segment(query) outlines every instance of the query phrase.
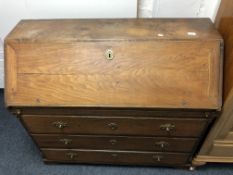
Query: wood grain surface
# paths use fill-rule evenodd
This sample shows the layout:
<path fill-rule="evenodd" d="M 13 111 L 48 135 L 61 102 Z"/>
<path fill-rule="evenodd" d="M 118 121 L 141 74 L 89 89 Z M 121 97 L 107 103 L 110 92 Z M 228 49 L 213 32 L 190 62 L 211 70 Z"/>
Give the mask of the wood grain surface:
<path fill-rule="evenodd" d="M 178 138 L 156 137 L 151 137 L 121 136 L 117 136 L 95 135 L 68 135 L 46 134 L 32 134 L 32 136 L 38 145 L 42 148 L 52 148 L 75 149 L 79 149 L 110 150 L 128 150 L 151 151 L 156 151 L 165 152 L 163 151 L 172 152 L 184 152 L 191 153 L 193 150 L 195 145 L 199 140 L 195 138 Z"/>
<path fill-rule="evenodd" d="M 172 166 L 184 165 L 186 164 L 189 158 L 189 154 L 177 153 L 169 153 L 141 152 L 137 151 L 139 152 L 133 151 L 135 152 L 119 151 L 108 151 L 104 150 L 100 151 L 96 150 L 81 150 L 75 149 L 77 150 L 55 149 L 42 149 L 42 151 L 46 160 L 57 162 L 57 161 L 61 162 L 80 163 L 93 163 L 112 164 L 116 164 L 139 165 L 174 165 Z M 74 154 L 76 155 L 71 159 L 69 155 L 73 153 Z"/>
<path fill-rule="evenodd" d="M 75 116 L 99 116 L 118 117 L 122 116 L 125 117 L 129 116 L 136 117 L 156 117 L 161 118 L 165 117 L 170 118 L 202 118 L 211 119 L 211 120 L 219 116 L 221 112 L 217 112 L 214 110 L 206 110 L 176 109 L 168 109 L 136 108 L 115 108 L 107 107 L 103 108 L 95 107 L 82 107 L 84 108 L 78 107 L 20 107 L 21 115 L 50 115 Z M 9 108 L 9 110 L 13 113 L 17 113 L 17 108 Z"/>
<path fill-rule="evenodd" d="M 195 19 L 80 19 L 46 20 L 24 20 L 20 22 L 17 26 L 10 34 L 6 39 L 7 43 L 9 41 L 20 43 L 31 42 L 29 43 L 41 42 L 45 43 L 50 42 L 56 42 L 71 43 L 79 41 L 101 41 L 105 40 L 109 41 L 114 40 L 120 41 L 127 40 L 135 41 L 133 40 L 142 40 L 165 39 L 186 39 L 190 40 L 197 39 L 210 39 L 218 40 L 222 38 L 215 29 L 210 19 L 204 18 Z M 195 32 L 197 35 L 188 35 L 188 32 Z M 162 36 L 157 34 L 163 34 L 163 38 Z"/>
<path fill-rule="evenodd" d="M 78 116 L 43 116 L 27 115 L 22 116 L 22 120 L 25 125 L 30 133 L 37 134 L 55 133 L 66 134 L 93 134 L 93 131 L 95 134 L 126 135 L 133 135 L 156 136 L 167 136 L 190 137 L 199 137 L 208 124 L 208 120 L 204 119 L 186 119 L 164 118 L 130 117 L 108 117 L 84 116 L 86 117 Z M 161 129 L 161 125 L 171 124 L 175 127 L 168 132 L 164 129 Z M 60 122 L 65 123 L 68 125 L 61 129 L 60 129 L 54 125 L 55 122 Z M 130 127 L 128 126 L 130 122 Z"/>
<path fill-rule="evenodd" d="M 221 92 L 220 77 L 220 42 L 216 41 L 195 41 L 191 42 L 179 41 L 142 41 L 138 42 L 111 42 L 63 44 L 12 44 L 17 56 L 17 91 L 8 90 L 9 98 L 6 99 L 8 106 L 77 106 L 140 107 L 175 108 L 191 108 L 214 109 L 220 109 L 221 105 L 221 101 L 219 95 Z M 105 57 L 105 51 L 109 48 L 114 51 L 115 55 L 114 60 L 107 60 Z M 16 59 L 16 57 L 10 59 Z"/>

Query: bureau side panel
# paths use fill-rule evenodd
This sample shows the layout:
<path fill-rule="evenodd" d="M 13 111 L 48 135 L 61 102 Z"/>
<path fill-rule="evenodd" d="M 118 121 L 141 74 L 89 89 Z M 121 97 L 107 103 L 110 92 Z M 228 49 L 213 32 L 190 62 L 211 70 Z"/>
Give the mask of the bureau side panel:
<path fill-rule="evenodd" d="M 17 55 L 17 91 L 13 93 L 10 90 L 9 94 L 13 96 L 13 100 L 8 104 L 12 106 L 91 106 L 114 107 L 145 107 L 168 108 L 194 108 L 219 109 L 221 105 L 220 92 L 220 41 L 193 41 L 121 41 L 95 42 L 57 43 L 28 43 L 14 44 L 14 48 Z M 107 59 L 105 54 L 107 49 L 111 49 L 115 55 L 112 60 Z"/>
<path fill-rule="evenodd" d="M 5 71 L 4 75 L 5 79 L 5 90 L 4 88 L 5 94 L 4 92 L 5 98 L 5 102 L 7 106 L 15 102 L 14 101 L 15 94 L 17 91 L 17 61 L 16 57 L 17 57 L 16 53 L 14 49 L 11 45 L 7 44 L 5 44 L 4 47 L 5 58 L 4 62 L 5 66 L 4 71 Z"/>

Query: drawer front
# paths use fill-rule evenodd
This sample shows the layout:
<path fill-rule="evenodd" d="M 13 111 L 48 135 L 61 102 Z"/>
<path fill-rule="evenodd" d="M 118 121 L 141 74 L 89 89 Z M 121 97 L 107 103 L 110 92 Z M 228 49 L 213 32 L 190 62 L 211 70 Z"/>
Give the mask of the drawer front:
<path fill-rule="evenodd" d="M 137 152 L 115 151 L 105 151 L 81 150 L 49 149 L 42 149 L 42 151 L 46 160 L 59 162 L 84 163 L 96 163 L 117 164 L 121 164 L 144 165 L 155 165 L 159 164 L 170 165 L 183 165 L 187 163 L 189 156 L 188 154 L 178 153 L 164 153 L 142 152 Z"/>
<path fill-rule="evenodd" d="M 129 150 L 150 151 L 154 151 L 187 152 L 192 152 L 194 147 L 198 140 L 189 138 L 173 138 L 157 137 L 159 138 L 153 137 L 147 137 L 113 136 L 100 136 L 78 135 L 56 135 L 36 134 L 32 134 L 34 139 L 41 148 L 62 148 L 85 149 L 102 150 L 100 149 L 108 150 L 106 149 L 115 150 Z"/>
<path fill-rule="evenodd" d="M 126 42 L 96 42 L 58 43 L 54 44 L 48 43 L 36 43 L 30 44 L 20 43 L 20 45 L 12 44 L 6 50 L 11 58 L 8 66 L 9 74 L 15 74 L 8 76 L 7 81 L 6 101 L 8 106 L 85 106 L 120 107 L 145 107 L 168 108 L 209 109 L 219 109 L 221 100 L 219 95 L 220 83 L 220 41 L 167 41 L 148 41 Z M 106 59 L 106 50 L 112 49 L 114 56 L 112 60 Z"/>
<path fill-rule="evenodd" d="M 166 136 L 199 137 L 203 130 L 206 126 L 208 120 L 204 119 L 197 119 L 159 118 L 132 117 L 95 117 L 61 116 L 32 116 L 26 115 L 22 116 L 22 120 L 26 126 L 30 133 L 40 133 L 49 134 L 54 133 L 77 134 L 97 134 L 126 135 Z"/>

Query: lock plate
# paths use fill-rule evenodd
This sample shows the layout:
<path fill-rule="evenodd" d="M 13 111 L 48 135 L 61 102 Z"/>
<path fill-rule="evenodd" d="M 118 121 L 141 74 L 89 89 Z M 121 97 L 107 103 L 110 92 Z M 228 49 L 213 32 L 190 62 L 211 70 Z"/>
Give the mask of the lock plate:
<path fill-rule="evenodd" d="M 114 57 L 114 53 L 112 49 L 107 49 L 105 52 L 105 56 L 107 60 L 112 60 Z"/>

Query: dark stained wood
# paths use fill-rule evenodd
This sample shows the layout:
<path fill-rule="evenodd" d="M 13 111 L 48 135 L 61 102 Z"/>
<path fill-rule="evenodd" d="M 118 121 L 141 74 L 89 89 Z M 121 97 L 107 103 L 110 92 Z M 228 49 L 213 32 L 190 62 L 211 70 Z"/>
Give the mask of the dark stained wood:
<path fill-rule="evenodd" d="M 114 164 L 141 165 L 178 165 L 182 165 L 186 164 L 188 160 L 190 155 L 189 154 L 177 153 L 143 152 L 136 151 L 131 152 L 123 151 L 108 151 L 104 150 L 100 151 L 96 150 L 79 150 L 53 149 L 42 149 L 42 153 L 44 154 L 44 158 L 48 160 L 56 162 L 56 161 L 70 163 L 91 163 L 96 164 L 94 163 L 110 164 Z M 71 154 L 75 154 L 74 158 L 72 160 L 70 157 Z"/>
<path fill-rule="evenodd" d="M 174 119 L 167 118 L 163 118 L 129 117 L 106 117 L 84 116 L 86 117 L 78 116 L 43 116 L 23 115 L 22 120 L 28 129 L 30 133 L 42 133 L 49 133 L 82 134 L 92 134 L 93 132 L 96 134 L 126 135 L 130 135 L 165 136 L 169 136 L 198 137 L 202 132 L 208 124 L 208 120 L 204 119 L 186 119 L 172 118 Z M 161 129 L 161 126 L 168 124 L 174 125 L 174 127 L 169 133 L 165 129 Z M 61 122 L 67 124 L 64 128 L 60 129 L 53 124 L 56 122 Z"/>
<path fill-rule="evenodd" d="M 166 151 L 171 152 L 185 152 L 190 153 L 193 151 L 194 147 L 198 140 L 193 138 L 178 138 L 156 137 L 143 137 L 121 136 L 107 136 L 101 135 L 103 136 L 93 135 L 72 135 L 36 134 L 32 134 L 32 136 L 38 145 L 42 148 L 56 148 L 75 149 L 79 149 L 110 150 L 127 150 L 150 151 L 158 151 L 162 152 Z"/>
<path fill-rule="evenodd" d="M 210 118 L 210 119 L 218 117 L 221 113 L 214 110 L 203 110 L 174 109 L 167 109 L 139 108 L 113 108 L 107 107 L 109 108 L 91 107 L 82 108 L 74 107 L 25 107 L 22 107 L 18 108 L 9 108 L 9 110 L 13 113 L 17 113 L 18 109 L 22 115 L 28 115 L 32 114 L 37 115 L 61 115 L 68 116 L 66 115 L 88 116 L 110 116 L 108 117 L 115 116 L 119 117 L 121 116 L 146 117 L 166 117 L 173 118 L 171 117 L 188 118 Z"/>

